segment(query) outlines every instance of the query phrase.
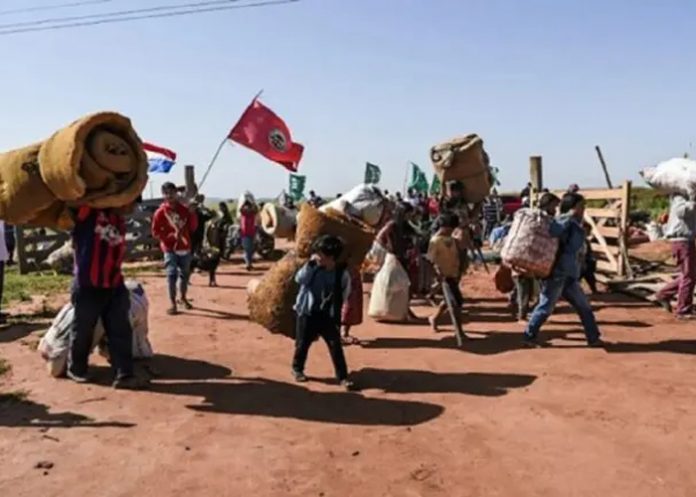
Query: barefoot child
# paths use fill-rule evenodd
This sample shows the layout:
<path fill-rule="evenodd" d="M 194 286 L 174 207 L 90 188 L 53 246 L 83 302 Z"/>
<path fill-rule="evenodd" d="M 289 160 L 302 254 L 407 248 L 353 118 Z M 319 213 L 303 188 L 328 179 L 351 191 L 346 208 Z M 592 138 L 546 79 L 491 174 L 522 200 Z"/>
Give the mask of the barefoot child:
<path fill-rule="evenodd" d="M 343 250 L 344 244 L 338 237 L 326 235 L 319 238 L 315 243 L 312 257 L 296 274 L 295 279 L 300 288 L 294 308 L 297 315 L 296 340 L 292 366 L 295 379 L 299 382 L 307 382 L 304 370 L 309 349 L 317 336 L 321 336 L 327 344 L 335 370 L 336 377 L 340 385 L 349 390 L 353 385 L 348 379 L 348 373 L 340 336 L 341 310 L 350 293 L 350 277 L 348 271 L 336 262 Z"/>
<path fill-rule="evenodd" d="M 449 290 L 454 299 L 457 308 L 452 311 L 461 317 L 461 307 L 463 303 L 463 299 L 459 285 L 461 274 L 461 261 L 459 248 L 456 241 L 452 235 L 455 229 L 459 227 L 460 220 L 456 214 L 446 212 L 440 216 L 438 229 L 430 241 L 427 256 L 433 265 L 436 273 L 442 281 L 444 291 Z M 436 313 L 428 319 L 434 330 L 438 331 L 437 324 L 438 320 L 447 309 L 446 298 L 438 307 Z M 459 323 L 454 323 L 456 327 Z"/>
<path fill-rule="evenodd" d="M 198 222 L 196 214 L 187 206 L 180 202 L 177 187 L 172 183 L 168 182 L 162 185 L 163 203 L 154 214 L 152 224 L 152 235 L 160 241 L 164 257 L 165 268 L 168 281 L 168 290 L 171 306 L 168 310 L 168 314 L 173 315 L 178 313 L 176 295 L 177 278 L 179 281 L 181 302 L 187 310 L 192 308 L 187 298 L 187 292 L 192 256 L 192 233 L 196 230 Z"/>

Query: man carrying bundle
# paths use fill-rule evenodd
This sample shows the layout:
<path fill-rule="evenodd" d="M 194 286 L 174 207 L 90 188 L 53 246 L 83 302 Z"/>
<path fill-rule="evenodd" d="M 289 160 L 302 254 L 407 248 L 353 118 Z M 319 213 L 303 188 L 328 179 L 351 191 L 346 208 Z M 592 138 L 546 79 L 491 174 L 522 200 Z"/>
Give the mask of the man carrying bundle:
<path fill-rule="evenodd" d="M 656 302 L 668 311 L 672 312 L 671 299 L 678 296 L 676 318 L 680 320 L 687 320 L 694 319 L 693 308 L 693 297 L 696 284 L 696 248 L 695 244 L 696 230 L 696 202 L 692 199 L 683 194 L 674 194 L 671 199 L 669 216 L 665 234 L 672 244 L 672 253 L 678 264 L 680 271 L 679 277 L 662 288 L 656 296 Z"/>
<path fill-rule="evenodd" d="M 579 315 L 582 322 L 589 347 L 601 347 L 603 344 L 593 311 L 580 284 L 580 263 L 579 256 L 585 244 L 586 234 L 582 224 L 585 210 L 585 201 L 581 194 L 568 192 L 564 195 L 561 202 L 561 217 L 552 223 L 550 229 L 551 236 L 559 238 L 560 244 L 556 260 L 550 277 L 543 281 L 539 303 L 534 310 L 524 333 L 524 345 L 531 347 L 538 347 L 537 337 L 541 327 L 548 319 L 553 312 L 558 301 L 563 297 L 570 303 Z"/>
<path fill-rule="evenodd" d="M 73 213 L 75 225 L 73 232 L 73 241 L 75 252 L 75 275 L 72 291 L 72 302 L 74 307 L 75 317 L 71 335 L 67 377 L 78 383 L 88 383 L 88 358 L 92 348 L 94 331 L 100 317 L 106 333 L 110 360 L 115 373 L 114 388 L 140 388 L 144 383 L 133 376 L 133 333 L 129 318 L 130 296 L 125 286 L 121 267 L 126 251 L 125 237 L 126 227 L 122 212 L 112 209 L 94 209 L 84 206 Z"/>

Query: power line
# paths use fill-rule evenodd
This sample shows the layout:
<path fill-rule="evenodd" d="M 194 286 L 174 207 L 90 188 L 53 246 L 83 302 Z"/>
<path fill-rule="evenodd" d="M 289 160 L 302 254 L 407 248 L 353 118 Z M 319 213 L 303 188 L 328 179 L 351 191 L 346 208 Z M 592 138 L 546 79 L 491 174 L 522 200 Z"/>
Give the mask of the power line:
<path fill-rule="evenodd" d="M 202 8 L 206 7 L 240 2 L 241 0 L 207 0 L 182 4 L 174 4 L 151 7 L 90 14 L 49 18 L 0 24 L 0 30 L 11 29 L 33 26 L 48 24 L 60 24 L 79 21 L 94 20 L 104 18 L 108 18 L 143 14 L 159 12 L 174 11 L 187 8 Z"/>
<path fill-rule="evenodd" d="M 196 8 L 151 14 L 147 14 L 126 16 L 114 16 L 95 20 L 62 24 L 56 24 L 44 26 L 22 27 L 15 29 L 12 25 L 8 25 L 4 30 L 0 29 L 0 36 L 31 32 L 48 31 L 114 23 L 125 22 L 137 20 L 172 17 L 199 14 L 201 13 L 271 6 L 298 2 L 301 0 L 267 0 L 253 3 L 249 3 L 241 5 L 225 5 L 214 7 Z M 238 2 L 242 0 L 227 0 L 227 3 L 234 2 Z"/>
<path fill-rule="evenodd" d="M 43 11 L 56 10 L 60 9 L 92 5 L 109 3 L 115 0 L 81 0 L 83 1 L 78 1 L 40 6 L 18 8 L 14 9 L 0 10 L 0 16 Z"/>

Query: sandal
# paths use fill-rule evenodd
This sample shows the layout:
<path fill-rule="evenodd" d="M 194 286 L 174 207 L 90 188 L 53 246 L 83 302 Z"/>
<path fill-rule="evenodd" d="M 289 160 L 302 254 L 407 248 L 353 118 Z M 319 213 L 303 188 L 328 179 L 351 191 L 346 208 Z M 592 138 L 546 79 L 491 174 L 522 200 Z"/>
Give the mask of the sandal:
<path fill-rule="evenodd" d="M 341 339 L 343 345 L 347 346 L 354 345 L 358 345 L 360 344 L 360 340 L 356 337 L 352 336 L 343 336 Z"/>

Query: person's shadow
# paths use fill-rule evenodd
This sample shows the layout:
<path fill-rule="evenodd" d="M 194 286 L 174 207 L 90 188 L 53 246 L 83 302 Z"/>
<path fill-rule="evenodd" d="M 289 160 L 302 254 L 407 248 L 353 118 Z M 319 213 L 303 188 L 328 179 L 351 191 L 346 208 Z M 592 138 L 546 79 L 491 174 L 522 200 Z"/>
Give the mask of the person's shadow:
<path fill-rule="evenodd" d="M 302 386 L 259 378 L 245 378 L 232 380 L 209 382 L 182 382 L 152 383 L 150 390 L 161 394 L 203 397 L 202 403 L 188 406 L 192 410 L 204 412 L 299 419 L 309 421 L 339 424 L 376 426 L 380 425 L 395 426 L 408 426 L 420 424 L 431 420 L 442 414 L 445 409 L 441 406 L 425 402 L 392 400 L 365 397 L 357 393 L 339 392 L 319 392 L 308 390 Z"/>
<path fill-rule="evenodd" d="M 369 368 L 365 368 L 353 373 L 352 377 L 361 388 L 366 389 L 375 388 L 390 393 L 454 393 L 485 396 L 502 396 L 507 394 L 511 389 L 527 387 L 535 381 L 537 376 L 522 374 L 484 373 L 439 373 L 427 371 L 411 370 L 388 370 Z"/>
<path fill-rule="evenodd" d="M 71 412 L 59 412 L 55 413 L 49 412 L 48 406 L 28 400 L 5 399 L 0 394 L 0 427 L 32 427 L 65 428 L 85 427 L 94 428 L 129 428 L 135 426 L 135 423 L 113 422 L 99 422 L 83 415 Z"/>

